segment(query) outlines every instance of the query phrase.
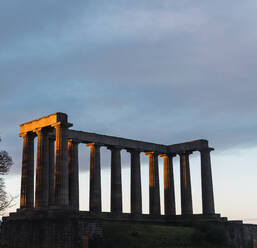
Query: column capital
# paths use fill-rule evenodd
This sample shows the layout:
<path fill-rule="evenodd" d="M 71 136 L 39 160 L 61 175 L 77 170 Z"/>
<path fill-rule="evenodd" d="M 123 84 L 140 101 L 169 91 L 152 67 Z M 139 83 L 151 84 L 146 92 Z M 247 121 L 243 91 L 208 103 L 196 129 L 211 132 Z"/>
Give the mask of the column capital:
<path fill-rule="evenodd" d="M 165 158 L 167 157 L 172 158 L 177 156 L 177 154 L 175 153 L 168 153 L 166 154 L 160 154 L 160 157 Z"/>
<path fill-rule="evenodd" d="M 183 151 L 178 153 L 179 156 L 186 155 L 190 155 L 194 152 L 190 150 L 191 151 Z"/>
<path fill-rule="evenodd" d="M 55 123 L 50 126 L 55 128 L 58 127 L 68 128 L 74 125 L 71 123 L 55 122 L 57 123 Z"/>
<path fill-rule="evenodd" d="M 148 157 L 153 156 L 159 156 L 159 153 L 157 152 L 145 152 L 145 155 L 150 156 Z"/>
<path fill-rule="evenodd" d="M 68 141 L 68 143 L 77 144 L 81 143 L 80 142 L 79 140 L 71 138 L 69 138 Z"/>
<path fill-rule="evenodd" d="M 19 136 L 23 138 L 25 137 L 29 137 L 28 136 L 34 139 L 36 136 L 36 134 L 34 132 L 30 131 L 28 132 L 19 133 Z"/>
<path fill-rule="evenodd" d="M 127 152 L 132 153 L 140 153 L 143 151 L 139 149 L 128 148 L 130 149 L 126 149 Z"/>
<path fill-rule="evenodd" d="M 102 145 L 100 143 L 96 143 L 92 142 L 93 143 L 87 143 L 86 146 L 90 148 L 93 147 L 99 147 L 99 149 Z"/>
<path fill-rule="evenodd" d="M 207 148 L 203 148 L 198 151 L 200 152 L 209 152 L 214 151 L 214 148 L 210 147 L 205 147 Z"/>
<path fill-rule="evenodd" d="M 49 132 L 49 127 L 39 127 L 41 128 L 37 128 L 32 131 L 38 136 L 40 133 L 48 134 Z"/>
<path fill-rule="evenodd" d="M 114 145 L 110 145 L 106 146 L 108 148 L 106 149 L 113 150 L 119 150 L 119 151 L 125 148 L 120 146 Z"/>

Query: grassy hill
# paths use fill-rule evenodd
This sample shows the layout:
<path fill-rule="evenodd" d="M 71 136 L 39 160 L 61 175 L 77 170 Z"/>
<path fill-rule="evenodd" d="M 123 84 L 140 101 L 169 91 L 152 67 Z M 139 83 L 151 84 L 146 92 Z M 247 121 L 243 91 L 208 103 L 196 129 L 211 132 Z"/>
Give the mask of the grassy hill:
<path fill-rule="evenodd" d="M 226 238 L 222 230 L 213 227 L 203 228 L 184 227 L 166 226 L 154 225 L 132 224 L 106 223 L 104 226 L 104 237 L 107 243 L 106 248 L 167 248 L 171 247 L 186 248 L 222 248 L 235 247 L 227 244 Z"/>

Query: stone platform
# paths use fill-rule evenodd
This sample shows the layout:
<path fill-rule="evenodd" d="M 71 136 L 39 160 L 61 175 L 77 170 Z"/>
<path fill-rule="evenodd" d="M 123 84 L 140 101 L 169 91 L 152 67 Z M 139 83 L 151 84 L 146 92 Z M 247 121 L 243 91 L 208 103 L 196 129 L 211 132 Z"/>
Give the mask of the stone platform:
<path fill-rule="evenodd" d="M 219 214 L 207 215 L 198 214 L 185 216 L 177 215 L 168 217 L 164 215 L 157 216 L 145 214 L 135 214 L 123 213 L 118 215 L 110 212 L 93 213 L 85 211 L 76 211 L 68 209 L 32 209 L 28 210 L 22 209 L 15 213 L 11 213 L 9 217 L 4 217 L 1 229 L 1 234 L 2 244 L 10 248 L 81 248 L 88 247 L 88 240 L 94 243 L 94 247 L 100 248 L 103 241 L 103 224 L 106 222 L 131 223 L 155 225 L 184 226 L 193 226 L 211 224 L 222 228 L 230 241 L 239 247 L 246 248 L 255 248 L 254 243 L 257 239 L 257 225 L 246 225 L 239 221 L 228 221 L 227 218 L 222 218 Z"/>
<path fill-rule="evenodd" d="M 100 219 L 95 219 L 83 218 L 78 211 L 74 211 L 61 209 L 51 210 L 42 210 L 35 209 L 31 210 L 23 210 L 12 214 L 8 217 L 4 217 L 3 219 L 1 235 L 3 245 L 7 245 L 8 248 L 72 248 L 87 247 L 88 240 L 95 240 L 102 236 L 103 228 Z"/>

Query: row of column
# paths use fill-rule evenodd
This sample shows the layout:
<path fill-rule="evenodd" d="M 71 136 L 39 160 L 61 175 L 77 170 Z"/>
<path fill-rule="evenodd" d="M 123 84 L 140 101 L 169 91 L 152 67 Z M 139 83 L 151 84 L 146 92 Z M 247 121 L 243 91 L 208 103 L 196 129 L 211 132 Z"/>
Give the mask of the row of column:
<path fill-rule="evenodd" d="M 39 208 L 52 206 L 67 207 L 79 210 L 78 157 L 78 142 L 72 140 L 68 140 L 65 132 L 66 128 L 61 125 L 56 125 L 56 152 L 54 152 L 54 139 L 48 136 L 49 131 L 47 128 L 39 129 L 34 132 L 29 132 L 23 135 L 23 153 L 22 168 L 21 197 L 20 202 L 21 208 L 33 208 L 34 204 L 34 142 L 35 132 L 38 137 L 37 150 L 36 182 L 35 207 Z M 175 206 L 174 177 L 173 170 L 173 158 L 177 154 L 159 154 L 155 152 L 147 152 L 149 159 L 149 204 L 150 214 L 155 215 L 160 215 L 160 198 L 159 179 L 158 156 L 162 156 L 164 163 L 164 196 L 165 216 L 176 215 Z M 86 145 L 90 148 L 90 212 L 101 212 L 101 178 L 100 155 L 100 144 L 91 143 Z M 111 213 L 122 213 L 122 193 L 121 170 L 121 159 L 120 152 L 123 147 L 110 146 L 111 154 Z M 211 148 L 200 150 L 201 156 L 201 174 L 203 214 L 215 214 L 214 205 L 210 154 Z M 136 150 L 127 150 L 131 155 L 131 214 L 142 214 L 142 209 L 141 172 L 140 171 L 140 151 Z M 189 158 L 190 152 L 180 153 L 181 209 L 182 215 L 193 214 Z"/>
<path fill-rule="evenodd" d="M 100 166 L 100 146 L 95 144 L 88 144 L 91 150 L 90 153 L 90 211 L 101 212 L 101 189 Z M 203 214 L 207 215 L 215 213 L 214 206 L 213 188 L 212 179 L 210 155 L 211 148 L 207 148 L 200 151 L 201 157 L 201 173 Z M 111 212 L 116 213 L 122 213 L 122 193 L 121 170 L 121 158 L 120 153 L 121 147 L 108 147 L 111 151 Z M 142 214 L 142 196 L 141 183 L 140 160 L 140 151 L 130 149 L 126 151 L 131 153 L 131 214 Z M 181 211 L 183 215 L 187 215 L 193 214 L 192 202 L 191 179 L 190 175 L 189 156 L 192 152 L 185 152 L 180 154 L 180 165 L 181 199 Z M 159 154 L 154 152 L 148 152 L 145 154 L 149 156 L 149 204 L 150 214 L 155 215 L 160 215 L 160 200 L 159 177 L 158 158 Z M 174 175 L 173 168 L 173 158 L 175 154 L 161 155 L 164 162 L 164 197 L 165 215 L 176 215 L 175 204 Z"/>
<path fill-rule="evenodd" d="M 201 157 L 201 172 L 202 194 L 202 206 L 203 214 L 206 215 L 215 214 L 214 203 L 213 189 L 211 167 L 210 154 L 211 148 L 207 148 L 200 151 Z M 181 195 L 181 215 L 189 215 L 193 214 L 192 201 L 191 179 L 190 175 L 189 156 L 192 152 L 185 152 L 179 154 L 180 158 L 180 173 Z M 176 154 L 160 155 L 163 157 L 164 165 L 164 209 L 165 215 L 176 215 L 175 204 L 174 176 L 173 167 L 173 158 Z M 160 199 L 159 180 L 158 157 L 158 153 L 150 152 L 151 153 L 146 153 L 149 157 L 149 194 L 150 214 L 156 215 L 160 215 Z"/>
<path fill-rule="evenodd" d="M 38 139 L 37 143 L 36 178 L 35 203 L 35 208 L 43 208 L 55 205 L 56 206 L 69 206 L 70 202 L 69 188 L 74 184 L 78 184 L 78 180 L 73 180 L 69 185 L 69 180 L 71 177 L 69 176 L 68 157 L 68 143 L 66 131 L 67 127 L 58 122 L 55 126 L 51 127 L 35 129 L 34 132 L 29 132 L 22 134 L 23 140 L 22 171 L 21 187 L 20 208 L 34 208 L 34 139 L 36 135 Z M 56 137 L 54 140 L 49 134 L 53 127 L 55 129 Z M 69 163 L 75 166 L 77 161 L 73 160 Z M 71 169 L 70 175 L 74 171 L 76 171 L 75 167 Z M 74 154 L 77 154 L 76 147 L 74 147 Z M 54 141 L 56 145 L 54 148 Z M 77 169 L 77 173 L 78 175 L 78 167 Z"/>

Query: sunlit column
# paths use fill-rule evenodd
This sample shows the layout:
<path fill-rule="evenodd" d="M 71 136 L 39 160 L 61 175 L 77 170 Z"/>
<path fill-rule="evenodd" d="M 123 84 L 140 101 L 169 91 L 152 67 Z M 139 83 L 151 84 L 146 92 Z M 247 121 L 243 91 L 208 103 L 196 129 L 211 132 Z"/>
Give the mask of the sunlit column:
<path fill-rule="evenodd" d="M 91 143 L 86 145 L 90 147 L 90 194 L 89 207 L 91 212 L 101 212 L 101 176 L 100 157 L 100 145 L 93 143 Z"/>
<path fill-rule="evenodd" d="M 145 154 L 149 156 L 149 202 L 150 214 L 155 215 L 160 215 L 160 198 L 159 179 L 158 159 L 158 153 L 154 152 L 148 152 Z"/>
<path fill-rule="evenodd" d="M 190 173 L 189 160 L 189 155 L 193 152 L 186 152 L 181 154 L 180 155 L 180 172 L 181 192 L 181 211 L 182 215 L 193 214 L 192 202 L 191 183 Z"/>
<path fill-rule="evenodd" d="M 68 145 L 67 136 L 67 126 L 60 124 L 62 123 L 58 123 L 55 125 L 56 133 L 56 147 L 55 168 L 55 205 L 59 206 L 68 207 L 69 203 L 69 195 L 68 176 L 68 160 L 67 162 L 68 154 L 67 150 Z"/>
<path fill-rule="evenodd" d="M 134 214 L 142 214 L 142 201 L 141 182 L 141 178 L 140 159 L 140 151 L 134 150 L 128 150 L 129 153 L 130 151 L 131 157 L 131 213 Z"/>
<path fill-rule="evenodd" d="M 164 169 L 164 207 L 165 215 L 168 216 L 174 215 L 176 214 L 175 205 L 175 201 L 174 182 L 173 161 L 173 157 L 177 155 L 173 154 L 167 154 L 163 155 L 162 154 Z"/>
<path fill-rule="evenodd" d="M 69 207 L 76 210 L 79 210 L 79 177 L 78 158 L 78 142 L 75 141 L 71 139 L 68 142 L 68 158 L 69 178 Z"/>
<path fill-rule="evenodd" d="M 55 146 L 54 141 L 55 143 L 55 138 L 53 137 L 49 137 L 49 206 L 53 205 L 54 203 L 55 192 L 54 191 L 54 174 L 55 156 L 54 158 L 55 152 Z"/>
<path fill-rule="evenodd" d="M 121 148 L 112 146 L 108 148 L 111 150 L 111 212 L 116 213 L 122 213 L 122 190 L 121 171 L 121 158 L 120 154 Z"/>
<path fill-rule="evenodd" d="M 214 204 L 213 187 L 212 176 L 211 165 L 210 152 L 215 149 L 211 148 L 205 148 L 207 149 L 200 150 L 201 158 L 201 171 L 202 191 L 202 206 L 203 214 L 207 215 L 216 213 L 215 212 Z"/>
<path fill-rule="evenodd" d="M 41 208 L 48 207 L 49 189 L 49 143 L 48 134 L 46 129 L 42 128 L 43 129 L 37 129 L 36 131 L 38 139 L 37 140 L 37 155 L 36 176 L 36 184 L 35 207 L 37 208 Z"/>
<path fill-rule="evenodd" d="M 22 134 L 23 139 L 23 143 L 22 164 L 22 171 L 21 186 L 20 207 L 21 208 L 33 208 L 34 204 L 34 140 L 35 134 L 31 132 L 26 133 Z"/>

